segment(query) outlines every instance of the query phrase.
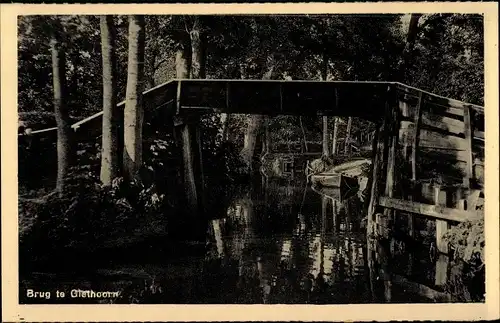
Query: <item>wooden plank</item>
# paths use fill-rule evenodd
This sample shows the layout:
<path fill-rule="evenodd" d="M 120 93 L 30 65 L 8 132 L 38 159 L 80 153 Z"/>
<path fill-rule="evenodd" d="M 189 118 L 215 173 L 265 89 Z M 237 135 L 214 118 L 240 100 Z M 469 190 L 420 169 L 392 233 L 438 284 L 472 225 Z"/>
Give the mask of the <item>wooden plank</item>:
<path fill-rule="evenodd" d="M 431 109 L 436 112 L 434 113 L 438 114 L 437 111 L 436 110 L 440 110 L 441 113 L 446 114 L 453 115 L 461 117 L 464 113 L 462 108 L 453 107 L 451 106 L 441 105 L 441 104 L 430 101 L 427 103 L 432 106 Z M 432 107 L 436 107 L 434 110 Z"/>
<path fill-rule="evenodd" d="M 422 111 L 421 107 L 422 105 L 423 95 L 424 94 L 420 93 L 418 103 L 416 109 L 414 121 L 413 137 L 412 148 L 412 155 L 411 159 L 412 167 L 412 181 L 417 181 L 417 160 L 418 150 L 420 135 L 420 125 L 422 117 Z"/>
<path fill-rule="evenodd" d="M 437 115 L 449 115 L 459 117 L 463 117 L 463 108 L 452 107 L 447 105 L 440 104 L 433 101 L 430 97 L 428 101 L 427 101 L 425 110 L 431 111 Z M 418 102 L 418 98 L 420 94 L 424 94 L 426 92 L 421 92 L 412 94 L 406 92 L 406 97 L 405 97 L 400 100 L 402 101 L 410 106 L 414 105 Z M 413 119 L 414 117 L 413 109 L 405 110 L 403 117 Z"/>
<path fill-rule="evenodd" d="M 447 149 L 466 150 L 465 139 L 455 136 L 451 135 L 447 135 L 427 129 L 421 128 L 419 134 L 419 147 L 427 146 L 431 146 L 437 149 Z M 408 135 L 406 136 L 402 136 L 402 140 L 401 144 L 412 145 L 413 140 L 412 136 Z M 414 123 L 406 121 L 401 121 L 401 127 L 405 127 L 410 130 L 414 128 Z"/>
<path fill-rule="evenodd" d="M 464 111 L 464 130 L 466 147 L 467 155 L 467 165 L 464 180 L 464 185 L 469 188 L 474 177 L 472 148 L 473 146 L 472 139 L 472 135 L 474 130 L 474 126 L 472 122 L 471 109 L 467 106 Z"/>
<path fill-rule="evenodd" d="M 407 92 L 415 95 L 419 92 L 423 92 L 428 95 L 430 101 L 443 106 L 449 107 L 453 107 L 459 109 L 463 109 L 467 103 L 457 100 L 437 95 L 420 89 L 403 84 L 397 82 L 397 86 L 400 91 Z M 484 107 L 476 105 L 470 104 L 470 107 L 475 110 L 480 112 L 484 112 Z"/>
<path fill-rule="evenodd" d="M 436 115 L 431 113 L 427 111 L 422 111 L 422 126 L 438 129 L 444 132 L 448 132 L 451 134 L 458 136 L 462 135 L 464 133 L 464 129 L 463 122 L 459 120 L 452 118 L 441 116 Z"/>
<path fill-rule="evenodd" d="M 459 222 L 465 222 L 465 221 L 478 219 L 483 216 L 483 212 L 471 211 L 464 211 L 456 209 L 443 207 L 438 205 L 433 205 L 387 197 L 379 197 L 379 205 L 383 207 L 392 208 L 397 210 L 409 212 L 443 220 Z"/>

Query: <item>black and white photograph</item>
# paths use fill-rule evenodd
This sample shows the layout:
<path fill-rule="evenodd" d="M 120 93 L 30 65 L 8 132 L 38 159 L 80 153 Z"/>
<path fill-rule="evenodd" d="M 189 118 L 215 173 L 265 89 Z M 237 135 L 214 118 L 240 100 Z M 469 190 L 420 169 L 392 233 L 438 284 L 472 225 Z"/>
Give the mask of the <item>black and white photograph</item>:
<path fill-rule="evenodd" d="M 17 19 L 17 152 L 18 304 L 293 304 L 297 305 L 486 303 L 486 285 L 485 200 L 499 195 L 486 189 L 486 118 L 490 118 L 498 128 L 498 106 L 491 116 L 485 107 L 485 19 L 482 13 L 431 13 L 424 11 L 400 13 L 344 13 L 126 14 L 110 11 L 104 14 L 18 14 Z"/>

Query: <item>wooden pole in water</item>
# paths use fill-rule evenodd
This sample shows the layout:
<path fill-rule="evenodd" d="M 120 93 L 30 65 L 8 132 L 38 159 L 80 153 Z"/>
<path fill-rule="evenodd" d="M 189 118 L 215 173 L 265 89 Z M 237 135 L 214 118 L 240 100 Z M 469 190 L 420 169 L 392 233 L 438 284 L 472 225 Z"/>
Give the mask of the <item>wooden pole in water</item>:
<path fill-rule="evenodd" d="M 370 289 L 371 293 L 372 301 L 377 301 L 374 284 L 375 281 L 377 276 L 375 262 L 373 255 L 375 253 L 373 243 L 374 245 L 374 240 L 368 240 L 367 243 L 367 260 L 369 275 Z"/>
<path fill-rule="evenodd" d="M 447 221 L 440 220 L 436 220 L 436 246 L 439 252 L 446 254 L 450 251 L 448 249 L 448 244 L 444 241 L 443 236 L 449 228 Z M 434 186 L 434 201 L 435 205 L 446 206 L 446 191 L 441 190 L 441 186 Z"/>

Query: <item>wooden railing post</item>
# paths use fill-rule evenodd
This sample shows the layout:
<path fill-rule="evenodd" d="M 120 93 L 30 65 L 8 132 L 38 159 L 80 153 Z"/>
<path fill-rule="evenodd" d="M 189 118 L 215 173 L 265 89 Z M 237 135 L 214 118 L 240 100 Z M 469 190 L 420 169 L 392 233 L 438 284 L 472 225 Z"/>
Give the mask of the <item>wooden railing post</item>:
<path fill-rule="evenodd" d="M 412 155 L 411 159 L 412 167 L 412 181 L 415 183 L 417 180 L 417 160 L 418 150 L 420 135 L 420 128 L 422 116 L 422 108 L 423 94 L 424 93 L 420 92 L 414 118 L 414 126 L 412 140 Z"/>
<path fill-rule="evenodd" d="M 474 178 L 473 159 L 472 148 L 473 142 L 472 142 L 474 130 L 473 117 L 473 111 L 467 104 L 464 108 L 464 132 L 466 143 L 467 163 L 464 180 L 464 187 L 470 187 L 472 182 Z"/>
<path fill-rule="evenodd" d="M 420 128 L 422 116 L 423 96 L 423 92 L 420 92 L 419 95 L 414 117 L 414 122 L 413 133 L 410 137 L 412 141 L 411 150 L 411 179 L 410 200 L 414 200 L 414 195 L 417 194 L 418 183 L 417 182 L 417 162 L 419 147 L 420 132 Z M 415 214 L 408 214 L 408 230 L 409 236 L 413 238 L 415 234 Z"/>

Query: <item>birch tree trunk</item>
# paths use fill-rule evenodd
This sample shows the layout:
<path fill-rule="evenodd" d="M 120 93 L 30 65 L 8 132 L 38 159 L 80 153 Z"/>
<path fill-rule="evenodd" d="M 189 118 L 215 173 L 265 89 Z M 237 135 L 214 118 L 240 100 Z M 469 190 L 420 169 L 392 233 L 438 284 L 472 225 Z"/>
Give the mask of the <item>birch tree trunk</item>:
<path fill-rule="evenodd" d="M 129 180 L 136 176 L 142 164 L 142 136 L 143 110 L 142 96 L 144 77 L 145 24 L 144 17 L 137 15 L 129 16 L 129 35 L 128 64 L 128 70 L 126 96 L 126 101 L 124 115 L 124 158 L 123 158 L 125 178 Z"/>
<path fill-rule="evenodd" d="M 252 163 L 254 155 L 257 138 L 258 134 L 263 123 L 263 115 L 251 115 L 248 121 L 248 125 L 244 137 L 244 146 L 242 151 L 241 156 L 243 160 L 247 165 L 250 171 L 252 168 Z"/>
<path fill-rule="evenodd" d="M 327 116 L 323 116 L 322 118 L 323 130 L 322 149 L 322 153 L 324 157 L 328 157 L 330 156 L 329 147 L 329 143 L 328 124 L 328 118 Z"/>
<path fill-rule="evenodd" d="M 339 121 L 338 117 L 334 117 L 334 127 L 333 131 L 332 148 L 332 156 L 335 156 L 337 152 L 337 141 L 338 131 Z"/>
<path fill-rule="evenodd" d="M 302 119 L 302 116 L 299 116 L 299 122 L 303 138 L 304 150 L 306 152 L 310 151 L 308 149 L 307 139 L 306 135 L 305 130 Z"/>
<path fill-rule="evenodd" d="M 190 72 L 190 63 L 191 59 L 188 59 L 188 54 L 186 50 L 181 48 L 179 48 L 176 52 L 175 62 L 176 70 L 176 77 L 180 79 L 185 78 L 189 78 Z"/>
<path fill-rule="evenodd" d="M 330 157 L 329 146 L 328 121 L 328 116 L 323 116 L 322 119 L 323 128 L 322 151 L 322 155 L 325 157 Z M 323 81 L 327 81 L 328 71 L 328 57 L 326 51 L 323 55 L 323 65 L 321 71 L 321 78 Z"/>
<path fill-rule="evenodd" d="M 240 155 L 250 171 L 252 170 L 252 163 L 255 152 L 255 148 L 257 140 L 257 137 L 259 133 L 263 123 L 264 117 L 263 115 L 250 115 L 248 121 L 248 125 L 244 137 L 244 146 L 240 154 Z M 274 68 L 274 60 L 270 58 L 268 61 L 272 63 L 268 67 L 268 71 L 264 74 L 262 79 L 267 80 L 271 79 Z"/>
<path fill-rule="evenodd" d="M 113 179 L 119 176 L 120 165 L 119 146 L 119 135 L 120 113 L 117 106 L 116 91 L 116 60 L 115 45 L 116 33 L 113 20 L 113 16 L 100 16 L 101 39 L 103 72 L 103 106 L 102 129 L 102 139 L 101 162 L 100 179 L 104 185 L 110 185 Z"/>
<path fill-rule="evenodd" d="M 202 40 L 202 27 L 201 22 L 199 16 L 195 16 L 193 26 L 189 33 L 191 42 L 192 53 L 191 79 L 201 79 L 205 78 L 205 67 L 204 50 Z"/>
<path fill-rule="evenodd" d="M 56 30 L 51 37 L 50 46 L 52 61 L 53 82 L 54 100 L 54 111 L 57 124 L 57 171 L 56 190 L 61 197 L 65 188 L 65 183 L 71 162 L 71 155 L 72 151 L 71 144 L 71 134 L 72 130 L 66 104 L 66 61 L 64 49 L 62 47 L 60 39 L 56 33 L 60 32 Z"/>
<path fill-rule="evenodd" d="M 348 122 L 347 126 L 345 139 L 344 144 L 344 154 L 347 155 L 349 154 L 350 150 L 351 133 L 352 123 L 352 117 L 348 117 Z"/>

